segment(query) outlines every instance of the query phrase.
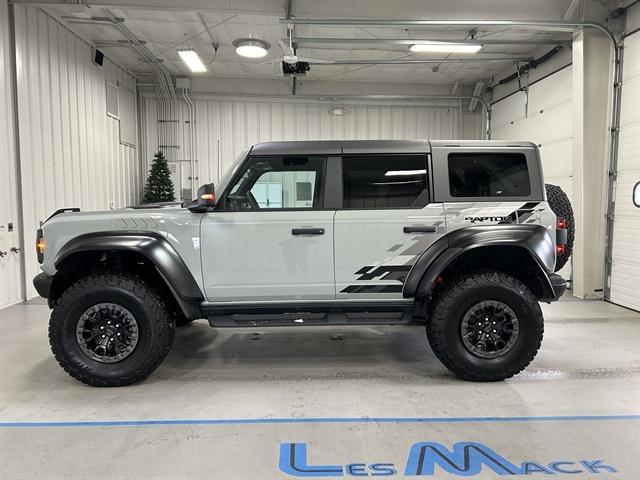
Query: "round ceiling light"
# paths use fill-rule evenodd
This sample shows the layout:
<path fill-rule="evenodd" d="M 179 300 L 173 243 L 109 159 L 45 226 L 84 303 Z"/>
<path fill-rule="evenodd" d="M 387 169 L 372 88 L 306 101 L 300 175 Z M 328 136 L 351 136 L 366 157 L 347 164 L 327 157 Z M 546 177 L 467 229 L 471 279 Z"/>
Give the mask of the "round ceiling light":
<path fill-rule="evenodd" d="M 263 40 L 255 38 L 242 38 L 234 41 L 233 44 L 236 49 L 237 55 L 248 58 L 261 58 L 266 56 L 267 52 L 270 47 L 269 43 Z"/>

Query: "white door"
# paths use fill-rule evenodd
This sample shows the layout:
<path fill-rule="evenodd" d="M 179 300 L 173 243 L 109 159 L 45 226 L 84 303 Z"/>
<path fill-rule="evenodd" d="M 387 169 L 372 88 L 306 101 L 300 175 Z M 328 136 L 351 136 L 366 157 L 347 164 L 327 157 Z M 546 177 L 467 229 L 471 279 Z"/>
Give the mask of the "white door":
<path fill-rule="evenodd" d="M 640 187 L 636 185 L 640 182 L 640 33 L 635 33 L 625 39 L 619 149 L 615 195 L 614 220 L 610 285 L 610 301 L 640 311 L 640 298 L 638 294 L 640 282 L 640 198 L 638 198 Z"/>
<path fill-rule="evenodd" d="M 421 253 L 430 245 L 445 234 L 443 204 L 429 204 L 426 168 L 426 155 L 370 155 L 366 156 L 344 156 L 343 161 L 343 196 L 344 208 L 335 213 L 335 253 L 336 299 L 341 300 L 402 300 L 402 289 L 409 271 Z"/>
<path fill-rule="evenodd" d="M 203 275 L 206 294 L 210 302 L 249 302 L 323 300 L 334 300 L 333 227 L 334 209 L 323 209 L 323 194 L 326 159 L 321 157 L 253 157 L 242 167 L 226 192 L 222 194 L 223 208 L 206 215 L 202 223 L 201 240 Z"/>

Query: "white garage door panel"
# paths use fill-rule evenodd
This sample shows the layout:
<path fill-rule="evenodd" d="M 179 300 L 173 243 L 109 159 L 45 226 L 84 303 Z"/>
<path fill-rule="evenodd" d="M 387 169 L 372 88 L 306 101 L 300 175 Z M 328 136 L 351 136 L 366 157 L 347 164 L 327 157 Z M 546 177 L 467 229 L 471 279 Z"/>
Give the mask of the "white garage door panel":
<path fill-rule="evenodd" d="M 539 145 L 545 182 L 560 186 L 572 201 L 573 198 L 573 157 L 572 68 L 567 67 L 529 87 L 528 114 L 525 117 L 525 92 L 519 92 L 494 104 L 492 114 L 492 139 L 531 141 Z M 564 278 L 571 278 L 571 268 L 569 264 L 559 272 Z"/>
<path fill-rule="evenodd" d="M 566 138 L 553 142 L 543 143 L 540 148 L 541 158 L 543 165 L 545 180 L 553 178 L 559 178 L 568 179 L 572 174 L 572 168 L 573 142 L 571 138 Z"/>
<path fill-rule="evenodd" d="M 638 290 L 640 283 L 640 209 L 634 206 L 632 200 L 633 187 L 640 179 L 640 33 L 625 39 L 619 150 L 615 196 L 613 240 L 610 286 L 610 301 L 640 311 L 640 297 Z"/>
<path fill-rule="evenodd" d="M 494 104 L 492 112 L 491 125 L 492 131 L 500 129 L 505 126 L 509 125 L 525 118 L 525 98 L 523 93 L 519 92 L 512 95 Z"/>
<path fill-rule="evenodd" d="M 571 101 L 572 97 L 571 93 L 566 92 L 572 92 L 572 71 L 571 67 L 567 67 L 558 72 L 536 83 L 530 88 L 529 97 L 529 112 L 545 110 L 566 102 Z"/>

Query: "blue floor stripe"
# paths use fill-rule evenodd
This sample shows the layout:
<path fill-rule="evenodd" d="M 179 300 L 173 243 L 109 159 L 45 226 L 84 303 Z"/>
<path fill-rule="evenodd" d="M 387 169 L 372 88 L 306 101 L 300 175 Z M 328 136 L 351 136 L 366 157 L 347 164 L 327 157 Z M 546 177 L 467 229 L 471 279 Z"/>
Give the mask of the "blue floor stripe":
<path fill-rule="evenodd" d="M 570 421 L 603 421 L 640 420 L 640 415 L 596 415 L 592 416 L 536 416 L 490 417 L 390 417 L 316 418 L 258 418 L 236 419 L 186 419 L 95 421 L 64 421 L 42 422 L 0 422 L 0 428 L 32 428 L 55 427 L 107 427 L 130 426 L 179 425 L 247 425 L 270 424 L 319 424 L 342 423 L 394 423 L 398 424 L 415 423 L 488 423 Z"/>

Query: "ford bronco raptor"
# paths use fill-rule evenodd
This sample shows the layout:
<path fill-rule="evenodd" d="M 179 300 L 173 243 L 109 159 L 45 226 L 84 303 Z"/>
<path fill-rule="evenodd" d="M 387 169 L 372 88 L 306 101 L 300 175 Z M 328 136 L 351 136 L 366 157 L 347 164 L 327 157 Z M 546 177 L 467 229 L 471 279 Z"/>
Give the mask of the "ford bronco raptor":
<path fill-rule="evenodd" d="M 175 327 L 203 317 L 214 327 L 401 324 L 423 321 L 433 353 L 457 376 L 471 381 L 497 381 L 516 375 L 534 359 L 543 338 L 543 318 L 539 303 L 556 301 L 566 289 L 566 280 L 554 273 L 568 260 L 573 240 L 573 221 L 570 203 L 559 187 L 544 185 L 538 148 L 529 142 L 408 141 L 320 141 L 260 143 L 243 152 L 218 183 L 201 186 L 193 203 L 152 205 L 102 212 L 81 212 L 76 208 L 60 210 L 43 223 L 37 234 L 37 252 L 42 271 L 33 282 L 52 310 L 49 327 L 50 345 L 57 361 L 72 377 L 94 386 L 122 386 L 143 379 L 161 364 L 173 343 Z"/>

